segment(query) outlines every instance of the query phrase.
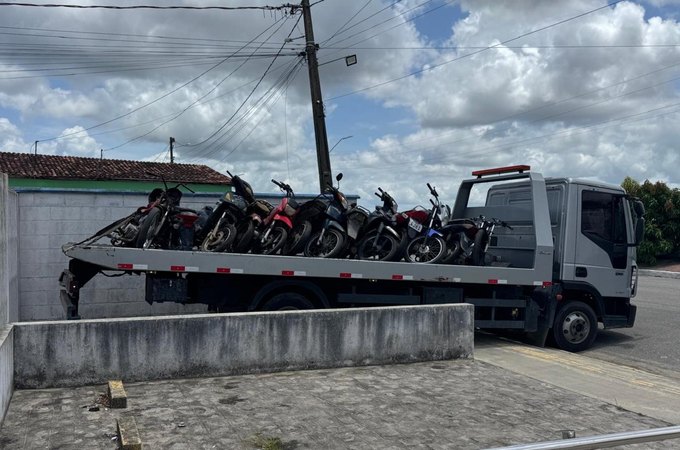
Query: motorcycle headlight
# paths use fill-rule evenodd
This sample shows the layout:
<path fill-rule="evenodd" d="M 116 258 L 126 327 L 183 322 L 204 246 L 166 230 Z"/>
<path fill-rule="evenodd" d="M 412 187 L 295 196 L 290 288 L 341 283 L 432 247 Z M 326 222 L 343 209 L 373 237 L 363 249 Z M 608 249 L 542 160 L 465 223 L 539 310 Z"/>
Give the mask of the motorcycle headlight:
<path fill-rule="evenodd" d="M 349 206 L 347 201 L 344 195 L 342 194 L 338 194 L 338 198 L 343 208 L 343 209 L 347 210 Z"/>

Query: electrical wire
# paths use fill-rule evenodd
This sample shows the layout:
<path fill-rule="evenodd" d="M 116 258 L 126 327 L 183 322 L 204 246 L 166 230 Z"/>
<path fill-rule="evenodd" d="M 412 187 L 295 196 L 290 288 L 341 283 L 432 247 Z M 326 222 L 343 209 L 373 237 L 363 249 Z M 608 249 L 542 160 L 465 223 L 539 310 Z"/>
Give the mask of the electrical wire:
<path fill-rule="evenodd" d="M 11 2 L 2 2 L 0 6 L 36 7 L 45 8 L 60 8 L 83 9 L 96 9 L 127 10 L 149 9 L 158 10 L 263 10 L 267 11 L 288 9 L 290 5 L 275 6 L 241 6 L 237 7 L 219 6 L 169 6 L 147 5 L 116 6 L 112 5 L 88 5 L 66 4 L 42 4 Z"/>
<path fill-rule="evenodd" d="M 390 84 L 400 80 L 414 76 L 424 72 L 430 71 L 443 66 L 478 54 L 520 39 L 530 35 L 535 34 L 577 19 L 593 13 L 610 7 L 627 0 L 616 0 L 605 5 L 585 12 L 530 31 L 496 44 L 444 61 L 440 63 L 432 64 L 424 68 L 396 78 L 385 81 L 366 87 L 329 98 L 329 100 L 335 100 L 353 95 Z"/>

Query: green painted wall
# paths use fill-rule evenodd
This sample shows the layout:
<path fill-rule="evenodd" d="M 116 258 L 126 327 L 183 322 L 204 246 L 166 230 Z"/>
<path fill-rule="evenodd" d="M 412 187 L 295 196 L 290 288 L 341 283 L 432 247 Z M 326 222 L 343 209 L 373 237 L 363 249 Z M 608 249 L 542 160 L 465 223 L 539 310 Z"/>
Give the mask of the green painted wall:
<path fill-rule="evenodd" d="M 31 188 L 63 189 L 76 190 L 80 189 L 87 190 L 144 192 L 146 193 L 157 187 L 163 187 L 162 181 L 155 182 L 137 181 L 116 181 L 76 180 L 32 179 L 30 178 L 15 178 L 9 177 L 9 187 L 14 189 Z M 231 189 L 231 186 L 209 184 L 191 183 L 187 183 L 188 187 L 197 192 L 206 193 L 223 193 Z M 167 183 L 171 187 L 175 185 L 174 183 Z"/>

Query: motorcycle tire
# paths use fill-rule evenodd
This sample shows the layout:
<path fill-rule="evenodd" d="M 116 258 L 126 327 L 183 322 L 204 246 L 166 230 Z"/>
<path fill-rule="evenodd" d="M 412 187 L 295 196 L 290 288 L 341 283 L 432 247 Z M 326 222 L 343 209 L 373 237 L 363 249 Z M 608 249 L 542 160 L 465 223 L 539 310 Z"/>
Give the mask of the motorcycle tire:
<path fill-rule="evenodd" d="M 388 261 L 396 261 L 399 255 L 400 241 L 390 234 L 383 233 L 378 237 L 375 247 L 374 243 L 377 231 L 373 231 L 364 236 L 360 241 L 358 245 L 357 255 L 359 259 L 365 260 Z"/>
<path fill-rule="evenodd" d="M 304 255 L 308 257 L 335 258 L 339 258 L 343 251 L 344 251 L 346 239 L 345 235 L 338 230 L 330 228 L 325 231 L 322 241 L 319 244 L 318 242 L 322 229 L 312 234 L 305 247 Z"/>
<path fill-rule="evenodd" d="M 165 223 L 165 216 L 162 210 L 158 207 L 154 207 L 149 212 L 141 224 L 136 241 L 136 247 L 145 249 L 149 248 L 153 245 Z"/>
<path fill-rule="evenodd" d="M 447 243 L 445 255 L 440 262 L 442 264 L 458 264 L 462 263 L 461 258 L 463 251 L 458 241 L 456 241 L 452 244 Z"/>
<path fill-rule="evenodd" d="M 446 255 L 446 245 L 443 239 L 439 236 L 432 236 L 428 237 L 424 236 L 419 236 L 411 241 L 408 245 L 406 251 L 406 262 L 433 264 L 439 263 Z"/>
<path fill-rule="evenodd" d="M 312 225 L 309 221 L 305 220 L 300 223 L 295 225 L 289 234 L 288 238 L 281 253 L 285 255 L 296 255 L 303 251 L 312 233 Z"/>
<path fill-rule="evenodd" d="M 254 235 L 255 225 L 253 221 L 249 219 L 246 219 L 237 224 L 236 229 L 236 237 L 233 246 L 233 252 L 238 253 L 248 253 L 252 245 L 253 237 Z"/>
<path fill-rule="evenodd" d="M 215 232 L 209 232 L 199 247 L 202 251 L 213 252 L 223 252 L 230 248 L 230 247 L 235 240 L 237 232 L 236 227 L 232 224 L 224 221 L 220 226 L 218 230 L 211 230 Z"/>
<path fill-rule="evenodd" d="M 489 239 L 488 233 L 483 229 L 479 229 L 475 236 L 474 245 L 472 253 L 472 264 L 476 266 L 484 266 L 485 264 L 486 249 L 487 243 Z"/>
<path fill-rule="evenodd" d="M 269 234 L 265 240 L 258 243 L 258 247 L 257 249 L 259 254 L 268 255 L 274 255 L 280 252 L 286 242 L 288 235 L 288 231 L 283 225 L 276 225 L 271 230 Z"/>

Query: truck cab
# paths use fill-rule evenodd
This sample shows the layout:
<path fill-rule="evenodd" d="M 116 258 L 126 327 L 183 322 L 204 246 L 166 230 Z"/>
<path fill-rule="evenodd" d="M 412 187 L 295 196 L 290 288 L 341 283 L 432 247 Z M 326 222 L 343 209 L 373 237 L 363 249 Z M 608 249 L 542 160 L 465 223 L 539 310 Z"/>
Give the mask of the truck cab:
<path fill-rule="evenodd" d="M 563 178 L 545 178 L 552 241 L 554 245 L 552 282 L 562 287 L 552 328 L 554 337 L 560 347 L 577 350 L 590 346 L 596 335 L 597 322 L 603 323 L 604 328 L 633 327 L 637 307 L 629 302 L 635 296 L 637 280 L 636 247 L 642 239 L 644 228 L 644 209 L 639 200 L 629 197 L 621 187 L 585 179 Z M 492 186 L 488 191 L 485 204 L 490 207 L 533 204 L 528 182 Z M 516 253 L 517 242 L 530 238 L 532 232 L 518 232 L 503 239 L 499 236 L 495 248 L 489 248 L 501 258 L 521 260 Z"/>

